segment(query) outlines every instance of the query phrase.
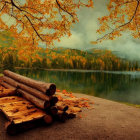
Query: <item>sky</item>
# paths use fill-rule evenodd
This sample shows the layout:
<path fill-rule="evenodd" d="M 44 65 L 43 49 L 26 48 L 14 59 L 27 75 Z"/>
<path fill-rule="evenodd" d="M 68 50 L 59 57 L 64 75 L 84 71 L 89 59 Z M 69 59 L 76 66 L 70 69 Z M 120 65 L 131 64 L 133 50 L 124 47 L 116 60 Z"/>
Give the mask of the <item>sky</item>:
<path fill-rule="evenodd" d="M 93 0 L 94 2 L 94 8 L 83 8 L 78 11 L 79 23 L 78 23 L 73 26 L 75 27 L 71 29 L 72 35 L 71 37 L 65 37 L 61 38 L 61 42 L 57 43 L 56 41 L 55 45 L 58 47 L 64 47 L 69 48 L 80 49 L 84 50 L 94 48 L 103 49 L 107 49 L 111 50 L 117 54 L 122 57 L 125 57 L 129 59 L 133 59 L 140 60 L 140 40 L 132 38 L 129 32 L 125 32 L 122 37 L 117 38 L 114 40 L 113 41 L 109 40 L 103 41 L 103 42 L 96 45 L 94 45 L 90 44 L 91 41 L 95 41 L 97 38 L 102 37 L 95 31 L 99 28 L 98 17 L 101 17 L 107 14 L 108 13 L 106 5 L 108 2 L 108 0 Z"/>

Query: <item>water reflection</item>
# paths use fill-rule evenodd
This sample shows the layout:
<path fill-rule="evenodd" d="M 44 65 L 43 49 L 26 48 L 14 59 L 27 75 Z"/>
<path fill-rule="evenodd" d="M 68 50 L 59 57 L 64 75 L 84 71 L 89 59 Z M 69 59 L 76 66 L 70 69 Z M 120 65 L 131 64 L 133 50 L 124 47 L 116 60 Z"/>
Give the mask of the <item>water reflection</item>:
<path fill-rule="evenodd" d="M 62 71 L 55 71 L 35 70 L 17 70 L 17 72 L 21 74 L 32 78 L 35 79 L 47 82 L 51 82 L 56 83 L 58 89 L 65 89 L 70 92 L 74 92 L 88 94 L 103 98 L 117 101 L 126 102 L 137 104 L 140 104 L 140 73 L 138 72 L 102 72 L 97 71 L 91 72 L 86 72 Z"/>

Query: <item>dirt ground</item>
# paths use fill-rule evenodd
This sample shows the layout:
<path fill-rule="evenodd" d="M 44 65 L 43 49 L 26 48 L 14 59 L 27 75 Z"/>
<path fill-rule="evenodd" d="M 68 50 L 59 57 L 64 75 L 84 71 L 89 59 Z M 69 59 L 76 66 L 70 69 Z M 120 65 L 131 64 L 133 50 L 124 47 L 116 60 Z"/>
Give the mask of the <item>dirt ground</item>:
<path fill-rule="evenodd" d="M 70 120 L 69 119 L 66 123 L 62 123 L 56 122 L 48 127 L 39 127 L 28 131 L 17 135 L 18 136 L 9 136 L 4 129 L 4 125 L 6 121 L 6 120 L 1 114 L 0 117 L 0 140 L 140 140 L 140 109 L 123 104 L 107 100 L 94 97 L 81 94 L 75 94 L 79 97 L 86 97 L 93 101 L 94 101 L 94 109 L 88 109 L 90 110 L 85 109 L 80 115 L 82 115 L 82 118 L 78 117 L 74 119 Z"/>

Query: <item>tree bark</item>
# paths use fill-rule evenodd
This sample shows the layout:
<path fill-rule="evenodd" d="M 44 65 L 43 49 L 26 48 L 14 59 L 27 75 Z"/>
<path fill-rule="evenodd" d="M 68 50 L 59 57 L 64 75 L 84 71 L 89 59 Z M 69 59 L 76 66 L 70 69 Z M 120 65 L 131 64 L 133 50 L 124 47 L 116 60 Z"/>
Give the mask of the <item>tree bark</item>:
<path fill-rule="evenodd" d="M 50 101 L 50 105 L 52 106 L 56 106 L 54 105 L 58 102 L 58 98 L 56 97 L 52 97 Z"/>
<path fill-rule="evenodd" d="M 6 82 L 2 81 L 1 84 L 2 86 L 8 89 L 17 89 L 15 87 L 11 85 Z"/>
<path fill-rule="evenodd" d="M 19 93 L 26 99 L 32 103 L 36 106 L 42 109 L 45 109 L 49 107 L 50 106 L 50 102 L 49 101 L 45 101 L 38 98 L 20 89 L 17 89 L 18 94 Z"/>
<path fill-rule="evenodd" d="M 50 97 L 46 95 L 40 91 L 37 90 L 28 86 L 18 82 L 6 76 L 4 76 L 3 79 L 3 81 L 8 83 L 9 85 L 6 87 L 11 87 L 9 86 L 10 84 L 12 88 L 13 87 L 17 88 L 17 87 L 29 93 L 30 93 L 40 99 L 48 101 L 50 100 Z"/>
<path fill-rule="evenodd" d="M 57 114 L 58 112 L 58 111 L 57 107 L 53 106 L 51 106 L 51 107 L 45 110 L 47 114 L 49 114 L 53 116 Z"/>
<path fill-rule="evenodd" d="M 34 80 L 30 78 L 28 78 L 24 76 L 17 74 L 8 70 L 6 70 L 2 73 L 5 73 L 3 74 L 19 82 L 27 85 L 32 87 L 33 88 L 37 89 L 43 92 L 44 93 L 45 93 L 50 96 L 51 95 L 55 94 L 56 89 L 56 85 L 52 83 L 47 83 L 39 81 Z"/>

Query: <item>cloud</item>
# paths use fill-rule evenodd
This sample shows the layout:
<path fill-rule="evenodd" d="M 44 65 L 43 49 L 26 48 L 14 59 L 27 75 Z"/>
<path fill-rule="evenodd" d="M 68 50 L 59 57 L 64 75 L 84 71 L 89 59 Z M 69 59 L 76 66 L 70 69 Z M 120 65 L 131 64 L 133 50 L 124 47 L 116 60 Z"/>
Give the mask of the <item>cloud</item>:
<path fill-rule="evenodd" d="M 26 0 L 16 0 L 16 4 L 17 3 L 21 6 L 26 4 Z"/>
<path fill-rule="evenodd" d="M 94 46 L 90 44 L 91 41 L 96 40 L 99 36 L 96 32 L 96 31 L 99 27 L 97 18 L 103 16 L 106 12 L 107 14 L 107 10 L 104 8 L 106 4 L 106 2 L 102 2 L 102 4 L 99 3 L 104 0 L 97 0 L 99 1 L 95 1 L 95 8 L 81 8 L 78 12 L 79 23 L 75 24 L 74 27 L 73 29 L 72 27 L 72 36 L 69 38 L 65 37 L 61 39 L 61 42 L 56 44 L 56 45 L 68 48 L 85 49 L 91 48 L 94 47 Z"/>
<path fill-rule="evenodd" d="M 83 34 L 75 31 L 71 31 L 72 35 L 70 37 L 64 36 L 66 37 L 61 38 L 61 42 L 57 42 L 56 45 L 56 46 L 70 48 L 74 48 L 81 49 L 83 45 L 84 43 L 85 45 L 84 41 L 84 37 Z"/>
<path fill-rule="evenodd" d="M 126 33 L 124 33 L 122 37 L 120 37 L 113 41 L 103 41 L 105 42 L 101 44 L 100 48 L 104 49 L 103 48 L 109 49 L 115 52 L 120 56 L 124 58 L 127 58 L 131 60 L 140 60 L 140 54 L 139 56 L 140 48 L 140 40 L 136 39 L 133 38 L 133 36 L 132 38 L 130 34 Z"/>

